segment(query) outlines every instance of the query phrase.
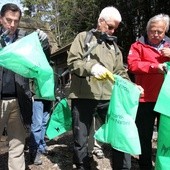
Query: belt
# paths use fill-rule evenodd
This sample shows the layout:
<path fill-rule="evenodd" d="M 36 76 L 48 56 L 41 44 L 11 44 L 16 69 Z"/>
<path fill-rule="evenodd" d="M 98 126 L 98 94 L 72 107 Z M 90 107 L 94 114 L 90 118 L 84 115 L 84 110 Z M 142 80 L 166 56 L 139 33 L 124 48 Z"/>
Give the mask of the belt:
<path fill-rule="evenodd" d="M 2 94 L 1 97 L 2 100 L 6 100 L 15 99 L 17 98 L 15 94 Z"/>

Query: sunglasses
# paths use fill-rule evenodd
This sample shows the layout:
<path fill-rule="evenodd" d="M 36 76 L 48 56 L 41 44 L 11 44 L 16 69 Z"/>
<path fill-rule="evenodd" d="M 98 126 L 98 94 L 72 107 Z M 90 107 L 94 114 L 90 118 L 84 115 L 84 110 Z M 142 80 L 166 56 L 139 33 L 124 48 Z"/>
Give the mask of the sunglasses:
<path fill-rule="evenodd" d="M 108 30 L 116 30 L 115 26 L 108 24 L 105 20 L 106 25 L 107 23 Z"/>

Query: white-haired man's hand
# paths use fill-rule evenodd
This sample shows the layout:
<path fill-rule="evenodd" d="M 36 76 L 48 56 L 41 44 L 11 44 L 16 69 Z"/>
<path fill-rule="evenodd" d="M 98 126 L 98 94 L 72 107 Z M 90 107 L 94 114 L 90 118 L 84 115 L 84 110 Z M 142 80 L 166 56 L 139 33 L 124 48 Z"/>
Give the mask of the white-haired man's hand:
<path fill-rule="evenodd" d="M 112 81 L 114 81 L 113 75 L 108 69 L 103 66 L 99 64 L 96 64 L 92 67 L 91 72 L 91 73 L 96 79 L 101 80 L 108 79 Z"/>

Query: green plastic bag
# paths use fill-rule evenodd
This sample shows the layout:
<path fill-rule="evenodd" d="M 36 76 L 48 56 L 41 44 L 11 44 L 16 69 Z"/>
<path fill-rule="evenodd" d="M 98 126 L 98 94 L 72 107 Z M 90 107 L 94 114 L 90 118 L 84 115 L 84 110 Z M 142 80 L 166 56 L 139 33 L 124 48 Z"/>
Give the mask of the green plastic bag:
<path fill-rule="evenodd" d="M 49 139 L 52 139 L 70 130 L 71 130 L 72 126 L 72 122 L 71 111 L 68 104 L 67 99 L 63 98 L 59 103 L 58 102 L 51 116 L 47 126 L 46 133 Z"/>
<path fill-rule="evenodd" d="M 170 118 L 169 116 L 161 115 L 160 120 L 158 135 L 158 141 L 157 148 L 156 161 L 155 170 L 170 170 Z"/>
<path fill-rule="evenodd" d="M 170 116 L 170 71 L 169 71 L 170 69 L 168 68 L 168 71 L 166 75 L 160 91 L 155 105 L 154 110 L 155 111 L 156 111 L 165 115 Z"/>
<path fill-rule="evenodd" d="M 160 121 L 159 125 L 158 138 L 157 150 L 155 166 L 155 170 L 170 170 L 170 63 L 168 62 L 167 61 L 168 70 L 167 75 L 166 73 L 165 78 L 158 96 L 154 110 L 160 113 L 161 113 Z"/>
<path fill-rule="evenodd" d="M 54 74 L 52 69 L 47 60 L 40 43 L 37 32 L 33 32 L 33 33 L 28 35 L 17 41 L 1 49 L 0 50 L 0 66 L 2 66 L 19 74 L 27 78 L 31 78 L 35 81 L 36 89 L 36 95 L 40 98 L 48 100 L 53 100 L 55 99 L 54 94 Z"/>
<path fill-rule="evenodd" d="M 111 144 L 112 147 L 120 151 L 134 155 L 138 155 L 141 154 L 141 150 L 138 133 L 135 123 L 136 114 L 138 106 L 140 94 L 140 92 L 136 85 L 135 85 L 129 81 L 117 75 L 114 75 L 115 81 L 115 83 L 113 89 L 106 120 L 105 124 L 95 133 L 94 137 L 98 140 L 102 142 Z"/>

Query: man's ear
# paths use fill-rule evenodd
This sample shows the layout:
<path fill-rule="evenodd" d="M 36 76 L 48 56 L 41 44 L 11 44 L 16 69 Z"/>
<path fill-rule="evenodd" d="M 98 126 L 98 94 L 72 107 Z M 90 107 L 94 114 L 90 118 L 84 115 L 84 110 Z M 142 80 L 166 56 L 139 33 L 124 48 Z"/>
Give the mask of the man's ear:
<path fill-rule="evenodd" d="M 100 27 L 102 23 L 103 21 L 104 23 L 104 19 L 103 18 L 99 18 L 98 21 L 98 28 L 100 31 Z"/>
<path fill-rule="evenodd" d="M 106 21 L 102 18 L 99 18 L 98 21 L 99 23 L 104 22 Z"/>
<path fill-rule="evenodd" d="M 2 17 L 0 15 L 0 25 L 2 25 Z"/>

